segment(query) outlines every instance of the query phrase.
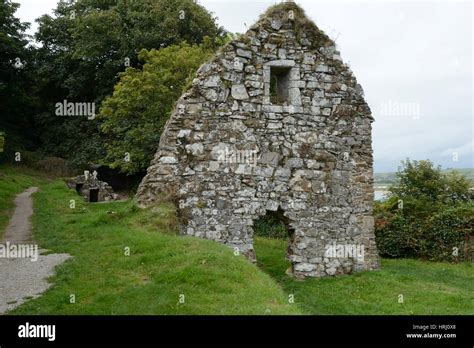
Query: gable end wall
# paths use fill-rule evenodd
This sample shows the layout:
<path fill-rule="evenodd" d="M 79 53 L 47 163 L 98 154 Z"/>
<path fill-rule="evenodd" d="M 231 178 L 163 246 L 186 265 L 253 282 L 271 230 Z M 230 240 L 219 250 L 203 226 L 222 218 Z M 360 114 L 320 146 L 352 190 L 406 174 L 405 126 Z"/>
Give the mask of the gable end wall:
<path fill-rule="evenodd" d="M 149 206 L 163 199 L 173 199 L 178 207 L 181 234 L 215 240 L 237 249 L 251 260 L 256 260 L 253 245 L 253 225 L 255 220 L 270 211 L 282 210 L 289 222 L 291 233 L 287 257 L 292 261 L 292 272 L 299 277 L 333 275 L 378 268 L 378 257 L 374 239 L 374 220 L 372 215 L 373 187 L 371 125 L 373 119 L 360 87 L 349 68 L 342 61 L 332 42 L 298 33 L 291 21 L 284 17 L 276 16 L 262 19 L 242 37 L 230 43 L 211 61 L 200 68 L 190 90 L 181 97 L 173 114 L 166 126 L 155 157 L 137 193 L 139 205 Z M 290 67 L 288 90 L 290 105 L 273 105 L 270 93 L 270 75 L 272 66 Z M 328 255 L 328 246 L 346 246 L 363 247 L 363 258 Z M 313 43 L 324 41 L 322 46 Z"/>

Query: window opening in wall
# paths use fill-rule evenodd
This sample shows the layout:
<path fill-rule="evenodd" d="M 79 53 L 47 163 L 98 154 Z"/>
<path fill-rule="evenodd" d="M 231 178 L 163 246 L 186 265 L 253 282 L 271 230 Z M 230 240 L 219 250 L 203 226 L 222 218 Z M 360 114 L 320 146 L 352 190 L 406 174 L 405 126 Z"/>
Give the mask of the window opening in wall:
<path fill-rule="evenodd" d="M 289 96 L 289 90 L 290 74 L 291 68 L 283 67 L 271 67 L 270 72 L 270 100 L 272 104 L 277 105 L 281 105 L 288 104 Z"/>

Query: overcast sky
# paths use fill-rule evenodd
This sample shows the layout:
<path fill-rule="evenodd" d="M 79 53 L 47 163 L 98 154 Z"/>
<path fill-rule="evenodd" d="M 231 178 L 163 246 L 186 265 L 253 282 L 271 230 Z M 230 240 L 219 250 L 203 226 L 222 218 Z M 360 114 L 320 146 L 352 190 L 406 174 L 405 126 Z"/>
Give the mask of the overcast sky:
<path fill-rule="evenodd" d="M 399 2 L 375 1 L 301 1 L 296 2 L 306 10 L 309 17 L 336 42 L 344 61 L 349 64 L 363 88 L 375 118 L 373 137 L 374 144 L 375 170 L 379 172 L 395 171 L 402 159 L 430 159 L 446 168 L 463 168 L 474 167 L 473 64 L 473 4 L 469 1 L 460 2 L 448 1 Z M 220 25 L 233 32 L 245 32 L 268 6 L 281 1 L 251 0 L 203 0 L 199 1 L 219 18 Z M 16 15 L 23 21 L 31 22 L 44 13 L 51 13 L 58 0 L 14 0 L 22 5 Z M 34 33 L 37 27 L 33 23 L 29 33 Z"/>

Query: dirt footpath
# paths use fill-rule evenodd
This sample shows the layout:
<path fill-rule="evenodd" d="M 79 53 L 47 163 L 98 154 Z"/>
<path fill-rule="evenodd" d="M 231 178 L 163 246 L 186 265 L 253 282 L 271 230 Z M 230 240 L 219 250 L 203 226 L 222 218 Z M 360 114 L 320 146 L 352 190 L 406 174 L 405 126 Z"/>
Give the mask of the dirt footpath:
<path fill-rule="evenodd" d="M 53 268 L 69 259 L 71 255 L 65 254 L 58 254 L 40 255 L 46 250 L 38 250 L 37 261 L 35 257 L 31 258 L 7 257 L 0 255 L 0 314 L 3 314 L 15 308 L 30 299 L 39 297 L 51 284 L 46 280 L 55 273 Z M 16 197 L 15 202 L 16 208 L 0 244 L 1 249 L 3 246 L 4 254 L 7 248 L 11 251 L 19 247 L 28 245 L 34 251 L 36 247 L 32 235 L 31 222 L 30 220 L 33 213 L 33 204 L 31 195 L 39 189 L 35 187 L 31 187 Z"/>

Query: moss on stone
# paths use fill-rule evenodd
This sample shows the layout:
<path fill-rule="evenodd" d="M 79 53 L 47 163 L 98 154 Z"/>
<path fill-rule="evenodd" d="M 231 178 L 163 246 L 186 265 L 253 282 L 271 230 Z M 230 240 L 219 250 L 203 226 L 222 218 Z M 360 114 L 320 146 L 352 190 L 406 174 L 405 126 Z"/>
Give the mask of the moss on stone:
<path fill-rule="evenodd" d="M 283 3 L 272 6 L 261 16 L 260 21 L 268 20 L 268 18 L 278 18 L 284 23 L 292 23 L 298 42 L 305 36 L 311 38 L 315 41 L 311 41 L 313 47 L 324 47 L 334 45 L 334 43 L 323 31 L 319 29 L 313 21 L 308 17 L 303 9 L 295 3 L 290 2 L 288 3 Z"/>

